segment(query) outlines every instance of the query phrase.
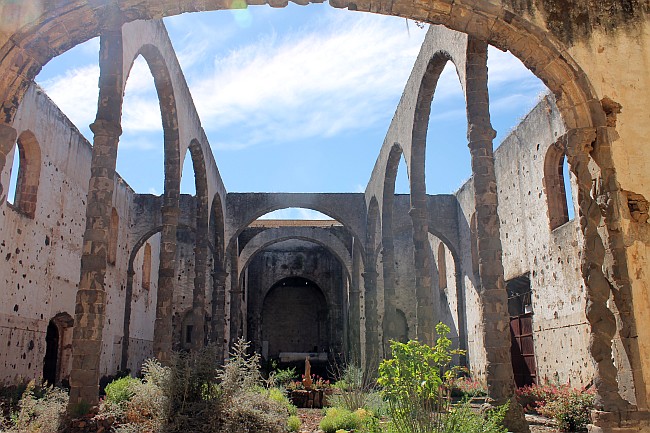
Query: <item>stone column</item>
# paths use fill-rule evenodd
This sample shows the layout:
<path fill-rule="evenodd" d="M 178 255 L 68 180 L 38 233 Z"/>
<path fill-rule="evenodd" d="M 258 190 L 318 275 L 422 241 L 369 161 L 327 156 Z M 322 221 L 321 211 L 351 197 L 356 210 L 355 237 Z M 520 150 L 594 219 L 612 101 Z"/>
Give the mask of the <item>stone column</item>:
<path fill-rule="evenodd" d="M 212 273 L 213 283 L 212 308 L 212 323 L 211 332 L 212 340 L 217 346 L 218 365 L 222 365 L 224 358 L 224 347 L 226 343 L 225 338 L 225 293 L 226 279 L 228 274 L 222 270 L 216 270 Z"/>
<path fill-rule="evenodd" d="M 497 212 L 498 204 L 492 140 L 497 135 L 490 124 L 489 101 L 487 82 L 487 43 L 468 37 L 466 73 L 467 91 L 468 138 L 471 157 L 477 225 L 480 285 L 479 294 L 482 310 L 483 344 L 485 348 L 487 361 L 486 370 L 489 397 L 498 405 L 510 401 L 510 406 L 504 422 L 509 430 L 515 432 L 529 432 L 522 408 L 514 397 L 515 385 L 511 359 L 511 348 L 507 294 L 504 281 L 499 217 Z"/>
<path fill-rule="evenodd" d="M 386 223 L 389 218 L 384 218 L 384 223 L 381 229 L 390 231 L 390 234 L 382 236 L 382 245 L 383 249 L 382 254 L 383 269 L 384 305 L 383 332 L 383 354 L 390 354 L 390 345 L 389 341 L 396 338 L 395 322 L 396 318 L 395 264 L 394 247 L 392 233 L 392 223 Z"/>
<path fill-rule="evenodd" d="M 413 233 L 414 251 L 416 290 L 415 294 L 417 303 L 416 312 L 417 317 L 416 334 L 417 338 L 421 343 L 432 345 L 435 343 L 435 327 L 434 310 L 435 306 L 434 301 L 431 276 L 432 272 L 431 265 L 433 259 L 428 234 L 428 210 L 426 206 L 426 202 L 422 203 L 415 202 L 412 197 L 412 209 L 408 212 L 413 222 Z M 413 198 L 414 196 L 414 191 L 411 192 Z"/>
<path fill-rule="evenodd" d="M 130 323 L 132 307 L 133 284 L 134 274 L 133 265 L 130 261 L 127 273 L 127 279 L 125 295 L 125 302 L 122 345 L 122 350 L 120 367 L 122 370 L 126 370 L 128 365 L 128 353 L 130 342 Z"/>
<path fill-rule="evenodd" d="M 99 372 L 106 301 L 105 280 L 110 219 L 113 199 L 114 181 L 118 144 L 121 133 L 120 119 L 123 90 L 123 57 L 121 23 L 114 22 L 109 30 L 103 31 L 100 40 L 100 60 L 99 100 L 96 120 L 91 126 L 94 136 L 86 215 L 86 226 L 83 239 L 80 278 L 76 299 L 72 367 L 70 378 L 71 385 L 69 407 L 73 408 L 83 402 L 93 405 L 98 404 L 98 392 Z"/>
<path fill-rule="evenodd" d="M 585 281 L 587 302 L 586 315 L 591 327 L 589 349 L 595 364 L 594 384 L 596 389 L 596 407 L 604 412 L 616 412 L 629 410 L 631 405 L 619 395 L 617 379 L 617 369 L 614 364 L 612 350 L 613 339 L 617 330 L 616 318 L 607 304 L 611 294 L 611 287 L 603 272 L 603 267 L 606 251 L 598 231 L 602 216 L 600 207 L 592 197 L 598 195 L 600 186 L 593 183 L 589 164 L 592 145 L 596 139 L 595 129 L 586 128 L 570 130 L 566 136 L 566 153 L 569 165 L 577 180 L 580 224 L 584 239 L 581 264 L 581 272 Z"/>
<path fill-rule="evenodd" d="M 166 192 L 162 209 L 162 225 L 160 251 L 160 257 L 156 311 L 153 348 L 155 358 L 165 365 L 169 362 L 172 350 L 172 324 L 174 283 L 176 279 L 176 247 L 177 243 L 176 234 L 179 215 L 178 198 Z"/>
<path fill-rule="evenodd" d="M 365 337 L 366 367 L 368 374 L 373 375 L 378 367 L 379 345 L 377 305 L 377 279 L 378 275 L 376 271 L 372 270 L 367 270 L 362 275 L 364 280 L 365 300 Z M 373 259 L 369 258 L 367 263 L 371 263 Z"/>
<path fill-rule="evenodd" d="M 17 131 L 9 125 L 3 124 L 0 123 L 0 173 L 5 168 L 7 156 L 11 151 L 16 143 L 17 139 Z M 5 195 L 5 187 L 9 186 L 0 184 L 0 197 L 1 199 L 0 206 L 6 202 Z"/>
<path fill-rule="evenodd" d="M 193 296 L 193 305 L 194 327 L 192 341 L 194 350 L 199 350 L 205 346 L 205 300 L 208 247 L 208 229 L 207 206 L 207 198 L 204 204 L 201 198 L 197 196 L 197 231 L 195 239 L 194 257 L 195 259 L 195 272 Z"/>
<path fill-rule="evenodd" d="M 237 340 L 241 337 L 240 330 L 242 324 L 241 303 L 242 288 L 240 288 L 240 282 L 238 268 L 238 247 L 237 242 L 235 242 L 231 251 L 230 268 L 231 283 L 230 294 L 230 323 L 229 350 Z"/>

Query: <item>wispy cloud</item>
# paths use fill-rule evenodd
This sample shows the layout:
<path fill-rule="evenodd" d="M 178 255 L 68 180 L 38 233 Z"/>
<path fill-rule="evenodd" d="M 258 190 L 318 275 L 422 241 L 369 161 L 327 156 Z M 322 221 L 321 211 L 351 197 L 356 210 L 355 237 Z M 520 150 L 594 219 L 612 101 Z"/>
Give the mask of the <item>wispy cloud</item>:
<path fill-rule="evenodd" d="M 216 147 L 241 148 L 263 143 L 273 143 L 307 139 L 318 136 L 330 137 L 345 131 L 372 127 L 381 119 L 390 118 L 423 38 L 425 31 L 407 33 L 403 21 L 369 15 L 333 14 L 315 27 L 292 32 L 281 36 L 274 34 L 222 56 L 215 56 L 213 73 L 190 83 L 198 111 L 209 130 L 217 131 L 229 127 L 236 128 L 236 134 L 226 139 L 212 140 L 219 143 Z"/>

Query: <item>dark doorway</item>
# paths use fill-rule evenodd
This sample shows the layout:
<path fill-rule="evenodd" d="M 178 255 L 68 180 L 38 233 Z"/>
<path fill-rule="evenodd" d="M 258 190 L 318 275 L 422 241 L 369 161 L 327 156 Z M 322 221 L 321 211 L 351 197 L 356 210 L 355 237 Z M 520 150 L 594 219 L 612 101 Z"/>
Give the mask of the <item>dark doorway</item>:
<path fill-rule="evenodd" d="M 58 327 L 52 319 L 48 325 L 46 335 L 46 350 L 43 368 L 43 381 L 52 385 L 56 385 L 59 360 L 60 336 Z"/>
<path fill-rule="evenodd" d="M 511 346 L 511 357 L 515 382 L 517 387 L 521 387 L 537 383 L 537 375 L 534 349 L 533 328 L 533 315 L 531 297 L 531 288 L 529 274 L 524 275 L 505 282 L 508 294 L 508 306 L 510 318 Z"/>

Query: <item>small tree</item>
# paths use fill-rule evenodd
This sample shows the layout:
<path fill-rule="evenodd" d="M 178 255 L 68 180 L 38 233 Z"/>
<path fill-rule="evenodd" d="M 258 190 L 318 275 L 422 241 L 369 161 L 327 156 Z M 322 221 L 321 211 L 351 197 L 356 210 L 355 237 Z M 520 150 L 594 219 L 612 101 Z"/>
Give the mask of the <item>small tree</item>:
<path fill-rule="evenodd" d="M 435 345 L 431 347 L 414 340 L 404 343 L 391 340 L 392 359 L 382 361 L 379 367 L 378 383 L 383 386 L 382 393 L 388 404 L 395 428 L 398 433 L 423 433 L 433 431 L 432 426 L 440 425 L 440 415 L 446 411 L 448 404 L 445 382 L 456 377 L 458 367 L 451 367 L 453 355 L 462 354 L 463 351 L 451 349 L 451 341 L 447 336 L 451 328 L 440 322 L 436 327 L 437 340 Z"/>

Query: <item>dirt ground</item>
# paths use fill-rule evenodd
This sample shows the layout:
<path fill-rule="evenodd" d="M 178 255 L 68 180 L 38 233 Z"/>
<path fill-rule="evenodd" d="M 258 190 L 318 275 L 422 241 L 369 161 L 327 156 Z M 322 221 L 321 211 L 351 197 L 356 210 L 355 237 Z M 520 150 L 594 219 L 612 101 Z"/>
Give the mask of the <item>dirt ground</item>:
<path fill-rule="evenodd" d="M 298 415 L 302 423 L 300 433 L 314 433 L 319 431 L 318 428 L 320 421 L 323 416 L 321 409 L 298 409 Z M 553 425 L 552 421 L 546 418 L 533 415 L 526 415 L 527 421 L 529 422 L 531 433 L 560 433 Z"/>

